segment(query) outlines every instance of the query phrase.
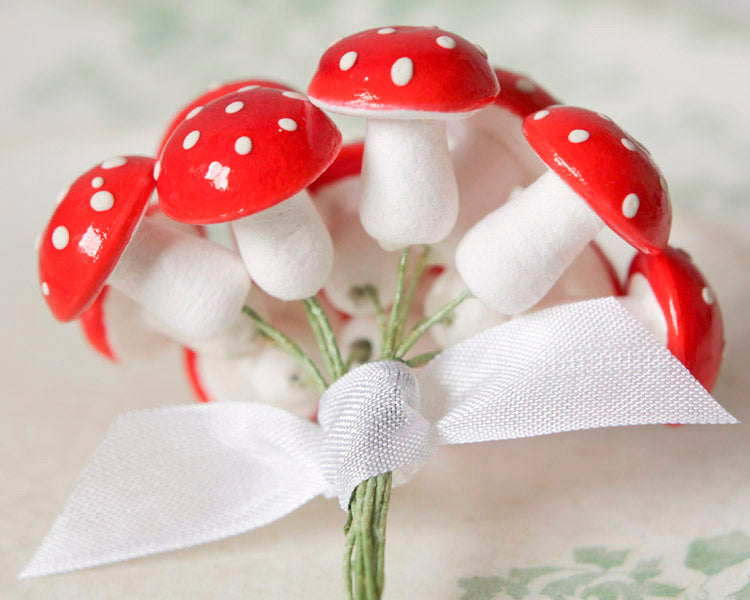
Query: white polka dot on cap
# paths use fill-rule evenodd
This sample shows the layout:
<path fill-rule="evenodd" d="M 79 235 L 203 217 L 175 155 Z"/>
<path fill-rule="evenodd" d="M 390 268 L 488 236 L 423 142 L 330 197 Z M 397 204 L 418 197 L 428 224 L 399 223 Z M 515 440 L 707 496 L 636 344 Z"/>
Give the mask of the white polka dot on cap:
<path fill-rule="evenodd" d="M 225 107 L 225 111 L 227 114 L 231 114 L 235 113 L 239 111 L 244 107 L 244 103 L 240 101 L 234 101 L 229 104 Z"/>
<path fill-rule="evenodd" d="M 106 160 L 102 163 L 101 162 L 101 167 L 106 170 L 118 167 L 124 165 L 128 161 L 123 157 L 113 157 L 113 158 Z"/>
<path fill-rule="evenodd" d="M 637 194 L 633 193 L 629 193 L 624 199 L 622 205 L 622 211 L 623 215 L 627 218 L 633 218 L 637 214 L 640 204 L 640 200 Z"/>
<path fill-rule="evenodd" d="M 252 149 L 252 143 L 251 139 L 247 136 L 240 136 L 235 141 L 234 148 L 236 153 L 240 155 L 246 155 L 250 153 Z"/>
<path fill-rule="evenodd" d="M 61 250 L 67 247 L 70 238 L 68 229 L 64 226 L 57 226 L 53 231 L 51 236 L 51 240 L 52 244 L 56 249 Z"/>
<path fill-rule="evenodd" d="M 289 131 L 294 131 L 298 128 L 297 122 L 290 118 L 282 118 L 278 120 L 278 125 L 282 130 Z"/>
<path fill-rule="evenodd" d="M 92 209 L 98 212 L 103 212 L 113 208 L 115 201 L 114 196 L 108 191 L 103 190 L 97 192 L 90 197 L 90 205 Z"/>
<path fill-rule="evenodd" d="M 589 139 L 590 135 L 588 131 L 581 129 L 575 129 L 570 132 L 568 136 L 568 140 L 572 143 L 580 143 L 584 142 Z"/>
<path fill-rule="evenodd" d="M 412 80 L 414 69 L 413 61 L 407 57 L 401 57 L 392 64 L 391 71 L 391 81 L 397 86 L 402 87 L 408 84 Z"/>
<path fill-rule="evenodd" d="M 200 137 L 200 131 L 194 130 L 187 134 L 183 140 L 182 145 L 185 150 L 188 150 L 194 147 L 197 143 Z"/>
<path fill-rule="evenodd" d="M 353 67 L 356 62 L 358 56 L 356 51 L 349 51 L 342 55 L 339 61 L 339 68 L 343 71 L 347 71 Z"/>

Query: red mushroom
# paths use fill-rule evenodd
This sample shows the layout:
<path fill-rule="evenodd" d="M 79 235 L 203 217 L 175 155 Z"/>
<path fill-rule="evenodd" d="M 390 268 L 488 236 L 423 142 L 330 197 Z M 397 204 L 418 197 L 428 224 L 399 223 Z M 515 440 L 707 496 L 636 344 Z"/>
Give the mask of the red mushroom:
<path fill-rule="evenodd" d="M 238 91 L 244 91 L 258 87 L 263 87 L 279 89 L 292 92 L 296 92 L 293 88 L 270 80 L 260 79 L 245 79 L 210 86 L 205 92 L 180 109 L 170 123 L 162 137 L 157 152 L 157 156 L 160 156 L 169 138 L 174 131 L 184 120 L 192 118 L 202 110 L 203 106 L 225 95 Z"/>
<path fill-rule="evenodd" d="M 87 171 L 72 184 L 54 213 L 43 235 L 39 253 L 39 270 L 41 289 L 54 316 L 63 322 L 75 319 L 94 301 L 106 283 L 124 292 L 165 323 L 188 336 L 198 338 L 210 337 L 230 326 L 240 311 L 251 284 L 239 259 L 220 246 L 142 218 L 154 186 L 154 159 L 129 155 L 108 160 Z"/>
<path fill-rule="evenodd" d="M 522 123 L 525 116 L 560 102 L 527 76 L 501 69 L 494 68 L 501 89 L 494 102 L 468 119 L 448 121 L 448 133 L 455 141 L 451 154 L 457 182 L 460 201 L 459 213 L 456 225 L 447 238 L 435 245 L 430 257 L 444 264 L 452 264 L 456 248 L 463 234 L 480 219 L 507 201 L 512 191 L 519 186 L 526 186 L 543 174 L 546 168 L 523 136 Z"/>
<path fill-rule="evenodd" d="M 651 331 L 709 392 L 713 388 L 719 373 L 724 347 L 723 323 L 721 313 L 713 291 L 687 253 L 679 249 L 667 247 L 662 254 L 655 255 L 637 254 L 630 265 L 626 291 L 626 295 L 619 298 L 623 305 Z"/>
<path fill-rule="evenodd" d="M 446 139 L 445 119 L 468 117 L 493 100 L 498 91 L 497 80 L 484 54 L 475 45 L 456 35 L 436 28 L 416 27 L 388 27 L 360 32 L 334 43 L 323 55 L 307 91 L 312 102 L 327 111 L 368 118 L 360 190 L 360 217 L 365 230 L 385 248 L 390 250 L 413 244 L 437 242 L 447 236 L 455 222 L 458 209 L 458 195 Z"/>
<path fill-rule="evenodd" d="M 566 106 L 553 106 L 528 116 L 524 121 L 524 133 L 531 146 L 550 169 L 521 193 L 481 220 L 464 236 L 456 252 L 456 265 L 468 288 L 481 300 L 498 312 L 512 314 L 524 311 L 541 299 L 580 252 L 606 224 L 641 252 L 658 253 L 666 247 L 671 224 L 671 209 L 665 181 L 647 151 L 608 118 L 585 109 Z"/>
<path fill-rule="evenodd" d="M 299 93 L 259 87 L 224 96 L 204 106 L 198 114 L 180 124 L 169 139 L 161 156 L 157 187 L 162 208 L 169 217 L 188 223 L 214 223 L 230 221 L 237 245 L 250 275 L 266 293 L 284 300 L 296 300 L 314 295 L 323 285 L 331 270 L 332 252 L 330 236 L 304 188 L 318 177 L 334 159 L 340 148 L 341 135 L 331 120 Z"/>

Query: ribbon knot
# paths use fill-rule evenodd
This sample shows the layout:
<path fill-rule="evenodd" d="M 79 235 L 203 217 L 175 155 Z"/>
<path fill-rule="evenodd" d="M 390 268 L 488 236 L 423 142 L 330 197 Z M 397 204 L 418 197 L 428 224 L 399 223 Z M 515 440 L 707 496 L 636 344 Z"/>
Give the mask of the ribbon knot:
<path fill-rule="evenodd" d="M 430 422 L 420 414 L 419 384 L 415 375 L 407 365 L 396 361 L 381 361 L 365 364 L 337 381 L 321 396 L 318 418 L 324 436 L 321 453 L 321 469 L 324 477 L 336 491 L 341 507 L 346 510 L 352 492 L 360 482 L 376 474 L 394 471 L 394 481 L 403 482 L 437 449 L 438 443 Z"/>

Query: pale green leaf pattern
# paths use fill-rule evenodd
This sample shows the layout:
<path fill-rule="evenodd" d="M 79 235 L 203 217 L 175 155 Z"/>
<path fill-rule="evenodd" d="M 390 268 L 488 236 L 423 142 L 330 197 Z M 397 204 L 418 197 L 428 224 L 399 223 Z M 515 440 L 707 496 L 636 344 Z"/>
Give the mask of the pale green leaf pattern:
<path fill-rule="evenodd" d="M 459 587 L 465 591 L 460 600 L 491 600 L 504 589 L 506 579 L 499 577 L 472 577 L 460 579 L 458 583 Z"/>
<path fill-rule="evenodd" d="M 573 597 L 578 589 L 590 583 L 601 575 L 598 573 L 583 573 L 573 575 L 550 582 L 541 590 L 541 594 L 554 600 L 563 600 L 566 598 Z"/>
<path fill-rule="evenodd" d="M 707 575 L 716 575 L 725 568 L 746 561 L 750 556 L 750 536 L 739 531 L 735 531 L 727 535 L 696 540 L 690 545 L 685 563 L 688 568 L 699 571 Z"/>
<path fill-rule="evenodd" d="M 604 546 L 591 547 L 576 549 L 574 553 L 575 562 L 581 564 L 590 564 L 598 566 L 605 570 L 608 570 L 614 567 L 623 565 L 630 550 L 609 550 Z"/>
<path fill-rule="evenodd" d="M 460 600 L 517 600 L 547 598 L 553 600 L 591 599 L 596 600 L 652 600 L 658 598 L 708 598 L 703 586 L 689 589 L 673 582 L 657 579 L 665 572 L 660 558 L 629 560 L 631 549 L 611 549 L 605 546 L 592 546 L 573 550 L 575 566 L 553 566 L 513 568 L 504 576 L 460 578 L 458 585 L 464 592 Z M 689 546 L 684 566 L 707 576 L 704 586 L 725 568 L 750 560 L 750 536 L 738 530 L 725 535 L 695 540 Z M 750 583 L 746 583 L 742 588 L 731 594 L 721 596 L 735 600 L 750 600 Z M 675 572 L 670 568 L 670 580 Z M 694 576 L 688 579 L 695 585 Z"/>
<path fill-rule="evenodd" d="M 631 578 L 639 583 L 642 583 L 647 580 L 656 577 L 662 573 L 661 569 L 659 568 L 660 559 L 654 559 L 650 560 L 639 561 L 634 568 L 629 574 Z"/>
<path fill-rule="evenodd" d="M 618 581 L 607 581 L 588 588 L 583 593 L 582 598 L 595 598 L 598 600 L 643 600 L 639 585 L 630 582 Z"/>
<path fill-rule="evenodd" d="M 671 598 L 679 596 L 685 589 L 671 584 L 654 581 L 647 581 L 641 586 L 641 590 L 645 596 L 652 597 L 664 597 Z"/>

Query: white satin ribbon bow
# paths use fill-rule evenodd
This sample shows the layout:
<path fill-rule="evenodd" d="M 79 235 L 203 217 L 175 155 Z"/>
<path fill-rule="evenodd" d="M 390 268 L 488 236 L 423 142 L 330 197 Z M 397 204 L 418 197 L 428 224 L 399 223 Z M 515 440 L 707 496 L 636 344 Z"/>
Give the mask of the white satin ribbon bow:
<path fill-rule="evenodd" d="M 383 361 L 362 365 L 333 384 L 321 397 L 318 425 L 267 405 L 239 402 L 169 407 L 126 414 L 118 418 L 84 470 L 61 514 L 20 577 L 34 577 L 89 567 L 208 542 L 256 528 L 280 518 L 318 495 L 336 496 L 345 511 L 352 491 L 360 481 L 391 470 L 403 482 L 441 445 L 512 439 L 588 428 L 659 423 L 737 423 L 640 323 L 628 314 L 614 298 L 607 298 L 560 306 L 506 322 L 445 350 L 417 373 L 398 361 Z"/>

